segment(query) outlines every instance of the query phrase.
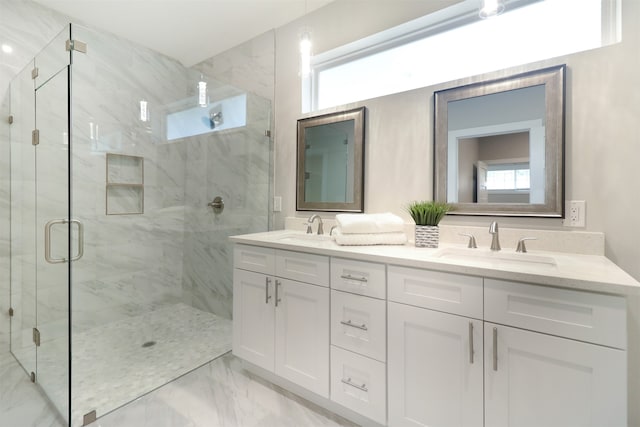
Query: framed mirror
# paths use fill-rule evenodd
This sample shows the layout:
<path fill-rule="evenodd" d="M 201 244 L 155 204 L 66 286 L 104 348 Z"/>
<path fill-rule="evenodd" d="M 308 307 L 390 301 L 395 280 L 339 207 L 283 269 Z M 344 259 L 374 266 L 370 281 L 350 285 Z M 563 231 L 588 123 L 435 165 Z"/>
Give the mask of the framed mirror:
<path fill-rule="evenodd" d="M 565 65 L 494 80 L 434 92 L 434 137 L 435 141 L 434 172 L 434 200 L 451 203 L 454 207 L 450 214 L 475 215 L 564 217 L 564 129 Z"/>
<path fill-rule="evenodd" d="M 364 212 L 364 145 L 365 107 L 356 109 L 301 119 L 297 123 L 297 197 L 296 210 L 301 211 L 327 211 Z"/>

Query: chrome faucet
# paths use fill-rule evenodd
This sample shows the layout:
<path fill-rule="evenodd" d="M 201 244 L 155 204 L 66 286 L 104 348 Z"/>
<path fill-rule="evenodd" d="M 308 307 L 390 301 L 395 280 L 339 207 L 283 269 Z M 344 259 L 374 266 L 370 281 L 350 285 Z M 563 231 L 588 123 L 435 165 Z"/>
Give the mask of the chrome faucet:
<path fill-rule="evenodd" d="M 318 228 L 317 233 L 318 235 L 322 235 L 324 234 L 323 229 L 323 223 L 321 217 L 317 214 L 312 214 L 307 221 L 307 229 L 306 233 L 308 234 L 312 234 L 312 225 L 316 218 L 317 220 L 318 218 Z"/>
<path fill-rule="evenodd" d="M 493 251 L 500 251 L 501 247 L 499 241 L 499 229 L 498 224 L 495 220 L 490 224 L 489 228 L 489 232 L 492 236 L 492 241 L 490 249 Z"/>

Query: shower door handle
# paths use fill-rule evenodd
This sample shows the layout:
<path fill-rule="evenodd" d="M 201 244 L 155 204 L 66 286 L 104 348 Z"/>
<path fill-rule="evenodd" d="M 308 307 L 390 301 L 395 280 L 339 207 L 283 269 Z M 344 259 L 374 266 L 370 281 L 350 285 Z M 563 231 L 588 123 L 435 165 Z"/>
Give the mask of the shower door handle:
<path fill-rule="evenodd" d="M 48 263 L 55 264 L 68 262 L 66 258 L 53 258 L 51 255 L 51 230 L 54 225 L 59 224 L 76 224 L 78 227 L 78 251 L 77 255 L 71 258 L 71 261 L 79 260 L 83 255 L 84 251 L 84 228 L 82 223 L 78 220 L 70 220 L 66 219 L 57 219 L 46 222 L 44 231 L 45 259 Z"/>
<path fill-rule="evenodd" d="M 71 258 L 71 261 L 76 261 L 83 257 L 84 251 L 84 226 L 79 220 L 73 219 L 69 223 L 73 224 L 75 223 L 78 227 L 78 252 L 76 256 Z"/>

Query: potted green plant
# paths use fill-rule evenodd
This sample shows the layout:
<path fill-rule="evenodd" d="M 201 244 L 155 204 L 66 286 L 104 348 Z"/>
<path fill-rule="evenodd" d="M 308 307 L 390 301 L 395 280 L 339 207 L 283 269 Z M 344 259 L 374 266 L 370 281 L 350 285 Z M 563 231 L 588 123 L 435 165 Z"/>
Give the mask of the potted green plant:
<path fill-rule="evenodd" d="M 408 204 L 407 211 L 416 223 L 415 232 L 415 246 L 420 247 L 437 248 L 439 239 L 439 229 L 438 225 L 440 221 L 452 208 L 449 204 L 441 202 L 431 201 L 415 201 Z"/>

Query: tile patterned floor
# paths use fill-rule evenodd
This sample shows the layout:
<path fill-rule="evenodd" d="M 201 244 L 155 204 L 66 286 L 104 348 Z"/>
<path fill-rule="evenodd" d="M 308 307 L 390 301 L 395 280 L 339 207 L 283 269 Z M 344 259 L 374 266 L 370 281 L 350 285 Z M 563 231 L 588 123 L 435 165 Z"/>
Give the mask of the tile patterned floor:
<path fill-rule="evenodd" d="M 352 427 L 356 425 L 276 386 L 243 370 L 240 361 L 229 353 L 222 357 L 175 381 L 96 421 L 95 427 L 340 427 Z"/>
<path fill-rule="evenodd" d="M 243 370 L 239 360 L 229 353 L 177 379 L 98 419 L 91 427 L 356 427 L 352 423 Z M 9 357 L 4 357 L 0 363 L 0 375 L 3 381 L 0 397 L 0 427 L 65 427 L 66 423 L 59 417 L 36 386 L 30 383 L 21 367 Z"/>
<path fill-rule="evenodd" d="M 240 361 L 227 352 L 231 347 L 231 322 L 183 305 L 179 305 L 140 316 L 122 324 L 112 324 L 86 335 L 74 336 L 77 371 L 84 370 L 81 379 L 74 387 L 73 426 L 81 425 L 82 414 L 88 412 L 87 408 L 96 408 L 99 417 L 92 427 L 301 427 L 327 427 L 356 425 L 333 414 L 243 370 Z M 65 427 L 66 423 L 36 385 L 31 383 L 24 371 L 10 355 L 2 355 L 0 359 L 0 427 Z M 141 345 L 154 340 L 155 345 L 146 348 Z M 131 402 L 132 395 L 143 396 Z M 217 356 L 225 354 L 210 362 L 212 355 Z"/>
<path fill-rule="evenodd" d="M 103 327 L 75 335 L 72 345 L 73 360 L 72 407 L 72 426 L 81 426 L 83 415 L 95 409 L 99 417 L 145 394 L 205 364 L 231 350 L 232 323 L 228 320 L 183 304 L 178 304 L 133 318 L 109 324 Z"/>

